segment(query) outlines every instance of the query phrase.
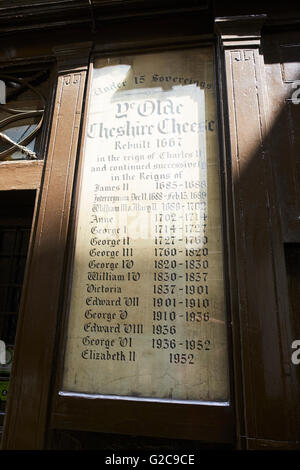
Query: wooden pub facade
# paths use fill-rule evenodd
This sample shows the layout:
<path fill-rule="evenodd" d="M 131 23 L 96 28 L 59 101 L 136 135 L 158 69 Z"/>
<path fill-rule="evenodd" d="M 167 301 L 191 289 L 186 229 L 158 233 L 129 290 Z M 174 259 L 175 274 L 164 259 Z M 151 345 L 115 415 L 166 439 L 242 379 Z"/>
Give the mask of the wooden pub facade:
<path fill-rule="evenodd" d="M 300 449 L 300 298 L 300 161 L 300 11 L 295 2 L 269 6 L 268 2 L 250 2 L 242 6 L 228 2 L 193 0 L 62 0 L 42 1 L 0 1 L 0 222 L 0 336 L 2 351 L 0 370 L 0 425 L 2 449 L 169 449 Z M 155 235 L 135 237 L 148 222 Z"/>

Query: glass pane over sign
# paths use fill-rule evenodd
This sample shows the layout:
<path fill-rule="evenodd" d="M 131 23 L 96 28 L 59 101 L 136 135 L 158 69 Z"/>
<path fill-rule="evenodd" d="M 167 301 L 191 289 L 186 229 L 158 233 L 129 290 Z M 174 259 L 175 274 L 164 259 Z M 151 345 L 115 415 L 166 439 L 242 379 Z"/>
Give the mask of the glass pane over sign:
<path fill-rule="evenodd" d="M 228 401 L 228 359 L 227 355 L 221 223 L 213 48 L 196 49 L 95 60 L 87 122 L 78 211 L 63 383 L 63 391 L 80 392 L 93 394 L 178 400 Z"/>

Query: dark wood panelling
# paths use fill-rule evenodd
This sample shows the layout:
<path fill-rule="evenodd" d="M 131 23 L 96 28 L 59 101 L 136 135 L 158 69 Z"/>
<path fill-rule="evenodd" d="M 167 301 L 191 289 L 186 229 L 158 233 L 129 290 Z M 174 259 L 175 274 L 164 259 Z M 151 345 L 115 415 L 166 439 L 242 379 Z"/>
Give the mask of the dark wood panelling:
<path fill-rule="evenodd" d="M 266 36 L 264 40 L 264 48 L 266 65 L 268 101 L 269 111 L 272 122 L 272 139 L 270 139 L 270 152 L 276 185 L 277 201 L 279 207 L 281 224 L 284 242 L 290 243 L 295 242 L 300 242 L 300 158 L 299 154 L 300 142 L 299 130 L 300 126 L 300 105 L 293 102 L 293 95 L 295 100 L 300 97 L 299 87 L 300 73 L 300 33 L 295 33 L 291 34 L 272 35 Z"/>
<path fill-rule="evenodd" d="M 149 453 L 155 454 L 159 448 L 159 453 L 180 454 L 188 452 L 192 454 L 203 450 L 207 451 L 232 450 L 233 446 L 229 444 L 219 444 L 196 440 L 190 440 L 186 439 L 182 440 L 166 438 L 150 437 L 145 437 L 134 435 L 127 435 L 78 431 L 60 429 L 53 432 L 51 444 L 51 448 L 55 450 L 100 450 L 108 454 L 112 452 L 124 453 L 133 452 L 142 454 Z"/>
<path fill-rule="evenodd" d="M 169 15 L 173 13 L 178 13 L 191 12 L 196 13 L 208 9 L 209 3 L 207 0 L 162 0 L 158 1 L 154 0 L 91 0 L 87 2 L 86 0 L 54 0 L 43 2 L 36 0 L 14 0 L 3 6 L 0 5 L 0 30 L 20 29 L 50 27 L 78 23 L 95 23 L 98 18 L 101 21 L 119 19 L 130 17 L 142 17 L 162 15 Z"/>
<path fill-rule="evenodd" d="M 53 360 L 53 356 L 58 310 L 58 303 L 68 226 L 72 187 L 76 156 L 89 51 L 89 46 L 81 46 L 76 51 L 75 69 L 69 54 L 66 67 L 64 63 L 65 47 L 62 53 L 62 58 L 59 63 L 57 91 L 55 101 L 53 121 L 39 209 L 30 265 L 26 282 L 17 335 L 17 346 L 10 387 L 10 396 L 3 444 L 3 448 L 16 449 L 31 449 L 42 448 L 44 443 Z M 78 68 L 78 59 L 83 66 Z"/>
<path fill-rule="evenodd" d="M 152 402 L 116 399 L 90 398 L 71 396 L 61 396 L 57 401 L 51 424 L 53 428 L 74 429 L 102 432 L 109 432 L 123 434 L 133 434 L 143 436 L 152 436 L 170 438 L 197 440 L 204 440 L 208 442 L 234 443 L 234 424 L 232 407 L 226 406 L 182 404 L 176 403 Z"/>
<path fill-rule="evenodd" d="M 229 149 L 232 165 L 232 184 L 237 272 L 237 289 L 239 298 L 240 356 L 236 351 L 234 360 L 241 363 L 242 375 L 242 392 L 245 433 L 239 437 L 247 448 L 266 448 L 269 441 L 271 449 L 275 445 L 288 448 L 296 445 L 295 422 L 291 417 L 293 408 L 291 390 L 290 363 L 290 350 L 291 328 L 287 295 L 284 256 L 279 217 L 276 208 L 276 200 L 269 147 L 269 140 L 272 135 L 271 119 L 268 112 L 263 59 L 259 51 L 260 35 L 257 28 L 259 17 L 237 18 L 237 29 L 234 35 L 234 19 L 225 18 L 223 22 L 219 22 L 225 58 L 227 89 L 225 99 L 228 105 Z"/>
<path fill-rule="evenodd" d="M 298 342 L 300 341 L 300 243 L 290 243 L 285 245 L 285 251 L 286 267 L 288 279 L 289 298 L 291 319 L 293 327 L 293 335 L 292 340 Z M 298 442 L 300 442 L 300 403 L 299 399 L 300 381 L 300 363 L 291 365 L 292 370 L 293 388 L 293 400 L 294 406 L 293 415 L 295 416 L 296 426 L 296 433 Z M 297 360 L 300 356 L 299 352 L 299 344 L 296 351 L 291 343 L 290 355 L 297 351 Z"/>

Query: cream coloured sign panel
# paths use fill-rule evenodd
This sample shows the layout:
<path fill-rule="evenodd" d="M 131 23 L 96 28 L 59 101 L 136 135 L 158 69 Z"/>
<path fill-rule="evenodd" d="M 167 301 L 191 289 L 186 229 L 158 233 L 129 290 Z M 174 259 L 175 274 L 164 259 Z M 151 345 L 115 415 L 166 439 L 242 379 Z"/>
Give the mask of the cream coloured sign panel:
<path fill-rule="evenodd" d="M 228 401 L 228 376 L 220 203 L 213 53 L 211 47 L 97 60 L 94 64 L 84 145 L 84 153 L 79 198 L 63 381 L 63 390 L 82 393 L 178 400 Z"/>

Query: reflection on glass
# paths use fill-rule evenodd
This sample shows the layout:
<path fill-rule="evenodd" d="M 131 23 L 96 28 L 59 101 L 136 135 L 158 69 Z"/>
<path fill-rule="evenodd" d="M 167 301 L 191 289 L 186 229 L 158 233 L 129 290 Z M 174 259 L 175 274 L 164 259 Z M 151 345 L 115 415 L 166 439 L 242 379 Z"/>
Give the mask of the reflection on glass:
<path fill-rule="evenodd" d="M 2 88 L 2 93 L 5 89 L 5 100 L 1 98 L 1 103 L 6 102 L 0 105 L 0 161 L 9 160 L 32 159 L 39 158 L 37 152 L 36 138 L 41 128 L 48 90 L 48 70 L 36 73 L 30 72 L 14 75 L 0 73 L 0 77 Z"/>

